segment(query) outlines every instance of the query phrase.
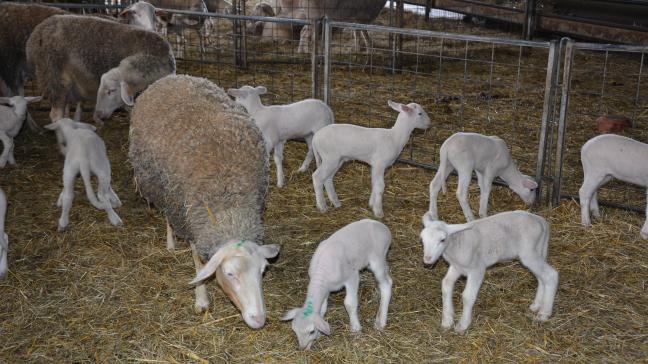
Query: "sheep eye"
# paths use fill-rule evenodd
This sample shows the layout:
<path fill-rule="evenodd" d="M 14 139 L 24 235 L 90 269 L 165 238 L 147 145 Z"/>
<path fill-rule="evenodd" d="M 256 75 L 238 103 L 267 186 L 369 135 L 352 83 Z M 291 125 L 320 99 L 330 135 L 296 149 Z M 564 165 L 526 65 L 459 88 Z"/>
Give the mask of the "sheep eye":
<path fill-rule="evenodd" d="M 419 112 L 418 115 L 421 116 L 422 114 L 422 112 Z"/>
<path fill-rule="evenodd" d="M 444 238 L 445 239 L 441 239 L 440 242 L 443 243 L 444 243 L 446 239 Z"/>
<path fill-rule="evenodd" d="M 226 275 L 230 278 L 234 278 L 235 276 L 236 275 L 232 272 L 227 272 Z"/>
<path fill-rule="evenodd" d="M 315 335 L 315 330 L 314 329 L 310 331 L 309 334 L 310 335 Z"/>

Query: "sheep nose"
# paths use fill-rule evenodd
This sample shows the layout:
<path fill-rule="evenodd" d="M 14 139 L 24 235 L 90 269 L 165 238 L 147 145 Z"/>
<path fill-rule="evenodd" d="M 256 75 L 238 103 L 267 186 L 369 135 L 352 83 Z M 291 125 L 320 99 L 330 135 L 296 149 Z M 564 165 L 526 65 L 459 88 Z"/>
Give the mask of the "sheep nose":
<path fill-rule="evenodd" d="M 264 314 L 255 314 L 257 315 L 252 315 L 248 316 L 248 324 L 251 328 L 256 329 L 263 327 L 265 323 L 266 318 Z"/>

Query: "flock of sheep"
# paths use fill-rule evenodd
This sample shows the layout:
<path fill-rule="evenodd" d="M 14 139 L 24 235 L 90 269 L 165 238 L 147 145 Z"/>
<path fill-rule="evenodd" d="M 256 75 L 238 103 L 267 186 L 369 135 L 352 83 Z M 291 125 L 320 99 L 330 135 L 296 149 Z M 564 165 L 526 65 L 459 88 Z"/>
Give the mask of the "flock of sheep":
<path fill-rule="evenodd" d="M 143 197 L 163 212 L 167 220 L 167 249 L 175 249 L 177 236 L 191 244 L 196 271 L 195 310 L 202 313 L 210 304 L 204 280 L 213 276 L 239 310 L 248 327 L 264 327 L 266 317 L 261 278 L 269 259 L 278 256 L 280 246 L 263 243 L 263 216 L 269 181 L 269 154 L 273 152 L 279 188 L 285 184 L 282 165 L 284 143 L 293 139 L 305 139 L 309 149 L 299 171 L 305 173 L 314 157 L 317 167 L 312 176 L 317 208 L 325 212 L 324 189 L 334 207 L 341 206 L 332 179 L 345 161 L 357 160 L 370 164 L 372 187 L 369 205 L 377 218 L 383 217 L 384 171 L 397 160 L 413 129 L 427 129 L 432 123 L 420 104 L 387 102 L 399 115 L 391 129 L 368 128 L 347 124 L 336 124 L 330 107 L 314 98 L 287 105 L 263 106 L 260 96 L 266 92 L 265 86 L 233 88 L 226 91 L 205 79 L 175 74 L 175 60 L 169 43 L 153 31 L 105 19 L 73 15 L 39 5 L 0 4 L 0 23 L 11 16 L 19 32 L 0 32 L 12 46 L 0 50 L 1 90 L 5 97 L 0 98 L 0 137 L 4 145 L 0 165 L 15 164 L 12 140 L 29 117 L 26 106 L 41 97 L 24 97 L 24 80 L 31 75 L 51 105 L 50 122 L 45 128 L 56 132 L 64 158 L 63 189 L 56 204 L 63 209 L 58 224 L 60 230 L 67 229 L 75 179 L 81 174 L 90 204 L 105 211 L 113 226 L 123 223 L 114 210 L 122 204 L 110 185 L 111 171 L 105 145 L 93 126 L 80 121 L 80 101 L 96 100 L 94 119 L 99 124 L 124 104 L 132 106 L 128 157 L 133 167 L 136 186 Z M 430 209 L 422 218 L 423 261 L 431 265 L 442 256 L 450 266 L 442 282 L 443 329 L 453 326 L 452 290 L 459 276 L 468 276 L 463 298 L 463 313 L 454 330 L 464 332 L 471 323 L 472 309 L 487 268 L 500 261 L 518 259 L 538 279 L 538 289 L 530 308 L 541 322 L 551 317 L 559 273 L 546 262 L 550 230 L 546 219 L 525 211 L 504 212 L 487 218 L 488 199 L 493 180 L 499 176 L 528 204 L 534 203 L 537 185 L 533 178 L 521 174 L 502 138 L 471 133 L 458 133 L 445 140 L 440 149 L 440 167 L 430 185 Z M 331 333 L 325 318 L 329 293 L 346 288 L 345 304 L 353 332 L 362 329 L 357 315 L 359 271 L 369 267 L 377 281 L 381 300 L 374 327 L 385 328 L 392 284 L 386 257 L 392 240 L 390 229 L 381 222 L 366 219 L 350 223 L 319 244 L 308 269 L 310 280 L 303 307 L 288 310 L 282 319 L 291 320 L 301 348 L 309 348 L 319 335 Z M 580 191 L 583 224 L 590 225 L 590 212 L 599 217 L 596 189 L 613 178 L 648 187 L 648 168 L 634 161 L 648 159 L 648 145 L 618 135 L 602 135 L 588 141 L 581 150 L 585 178 Z M 448 224 L 438 220 L 437 196 L 453 169 L 458 173 L 457 197 L 468 223 Z M 8 237 L 4 232 L 6 197 L 0 189 L 0 276 L 7 272 Z M 480 186 L 480 219 L 476 220 L 466 198 L 473 170 Z M 99 189 L 95 195 L 90 176 L 96 175 Z M 648 220 L 641 230 L 642 238 L 648 238 Z M 67 117 L 76 104 L 76 121 Z"/>

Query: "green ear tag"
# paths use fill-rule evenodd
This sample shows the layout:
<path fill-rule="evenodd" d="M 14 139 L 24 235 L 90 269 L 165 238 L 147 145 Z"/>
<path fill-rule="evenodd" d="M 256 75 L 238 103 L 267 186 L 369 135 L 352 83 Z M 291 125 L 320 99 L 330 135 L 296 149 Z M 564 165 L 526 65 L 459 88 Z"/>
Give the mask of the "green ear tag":
<path fill-rule="evenodd" d="M 240 248 L 245 242 L 242 240 L 240 240 L 235 246 L 238 248 Z"/>
<path fill-rule="evenodd" d="M 303 317 L 307 317 L 311 315 L 313 312 L 313 304 L 311 299 L 308 299 L 306 302 L 305 309 L 304 307 L 303 313 Z"/>

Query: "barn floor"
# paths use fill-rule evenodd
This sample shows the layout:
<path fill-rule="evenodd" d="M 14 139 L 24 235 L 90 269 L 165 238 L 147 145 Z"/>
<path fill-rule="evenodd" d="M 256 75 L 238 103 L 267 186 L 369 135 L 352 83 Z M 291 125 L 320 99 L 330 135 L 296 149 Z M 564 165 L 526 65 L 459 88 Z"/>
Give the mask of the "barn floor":
<path fill-rule="evenodd" d="M 3 168 L 0 183 L 8 196 L 7 232 L 10 238 L 10 272 L 0 283 L 0 362 L 144 362 L 153 363 L 262 362 L 348 362 L 519 361 L 634 362 L 645 360 L 648 347 L 647 243 L 638 237 L 643 215 L 604 208 L 603 219 L 590 228 L 580 226 L 578 204 L 566 201 L 557 209 L 541 208 L 538 212 L 553 223 L 548 261 L 561 273 L 553 317 L 546 323 L 535 323 L 528 308 L 537 287 L 533 276 L 517 263 L 500 264 L 489 270 L 474 309 L 474 322 L 465 335 L 441 331 L 440 282 L 448 267 L 444 261 L 430 267 L 422 264 L 422 248 L 419 240 L 420 218 L 428 206 L 427 188 L 432 172 L 400 164 L 387 171 L 383 221 L 391 228 L 394 240 L 388 257 L 394 282 L 387 329 L 381 333 L 371 327 L 378 304 L 378 293 L 370 272 L 362 275 L 359 311 L 364 328 L 361 334 L 350 334 L 342 293 L 332 294 L 327 317 L 332 329 L 332 336 L 319 338 L 311 351 L 300 351 L 289 324 L 278 320 L 287 309 L 301 304 L 306 294 L 308 261 L 319 242 L 347 223 L 372 215 L 368 207 L 370 173 L 366 165 L 351 163 L 342 168 L 335 181 L 343 206 L 323 214 L 316 211 L 309 174 L 296 174 L 305 149 L 302 143 L 289 143 L 286 149 L 287 186 L 282 189 L 271 186 L 266 216 L 267 242 L 282 245 L 281 255 L 266 271 L 263 290 L 269 315 L 266 327 L 251 331 L 240 318 L 237 311 L 213 281 L 210 285 L 213 302 L 206 315 L 193 313 L 193 292 L 188 284 L 194 272 L 190 251 L 184 243 L 173 254 L 165 249 L 165 219 L 134 192 L 131 167 L 127 159 L 128 116 L 123 113 L 115 115 L 100 133 L 106 142 L 113 167 L 113 187 L 125 205 L 116 211 L 125 222 L 122 228 L 111 227 L 105 215 L 88 204 L 79 181 L 68 232 L 58 233 L 55 225 L 60 212 L 55 203 L 61 188 L 62 157 L 58 153 L 53 135 L 24 132 L 16 141 L 16 159 L 20 165 Z M 507 189 L 496 187 L 491 199 L 491 213 L 524 207 L 520 200 Z M 450 222 L 464 221 L 453 192 L 439 198 L 440 215 Z M 455 309 L 460 309 L 460 293 L 464 283 L 459 283 L 455 292 Z M 45 125 L 46 112 L 36 112 L 36 120 Z M 472 190 L 471 204 L 476 207 L 476 190 Z M 454 192 L 453 176 L 448 187 Z"/>

